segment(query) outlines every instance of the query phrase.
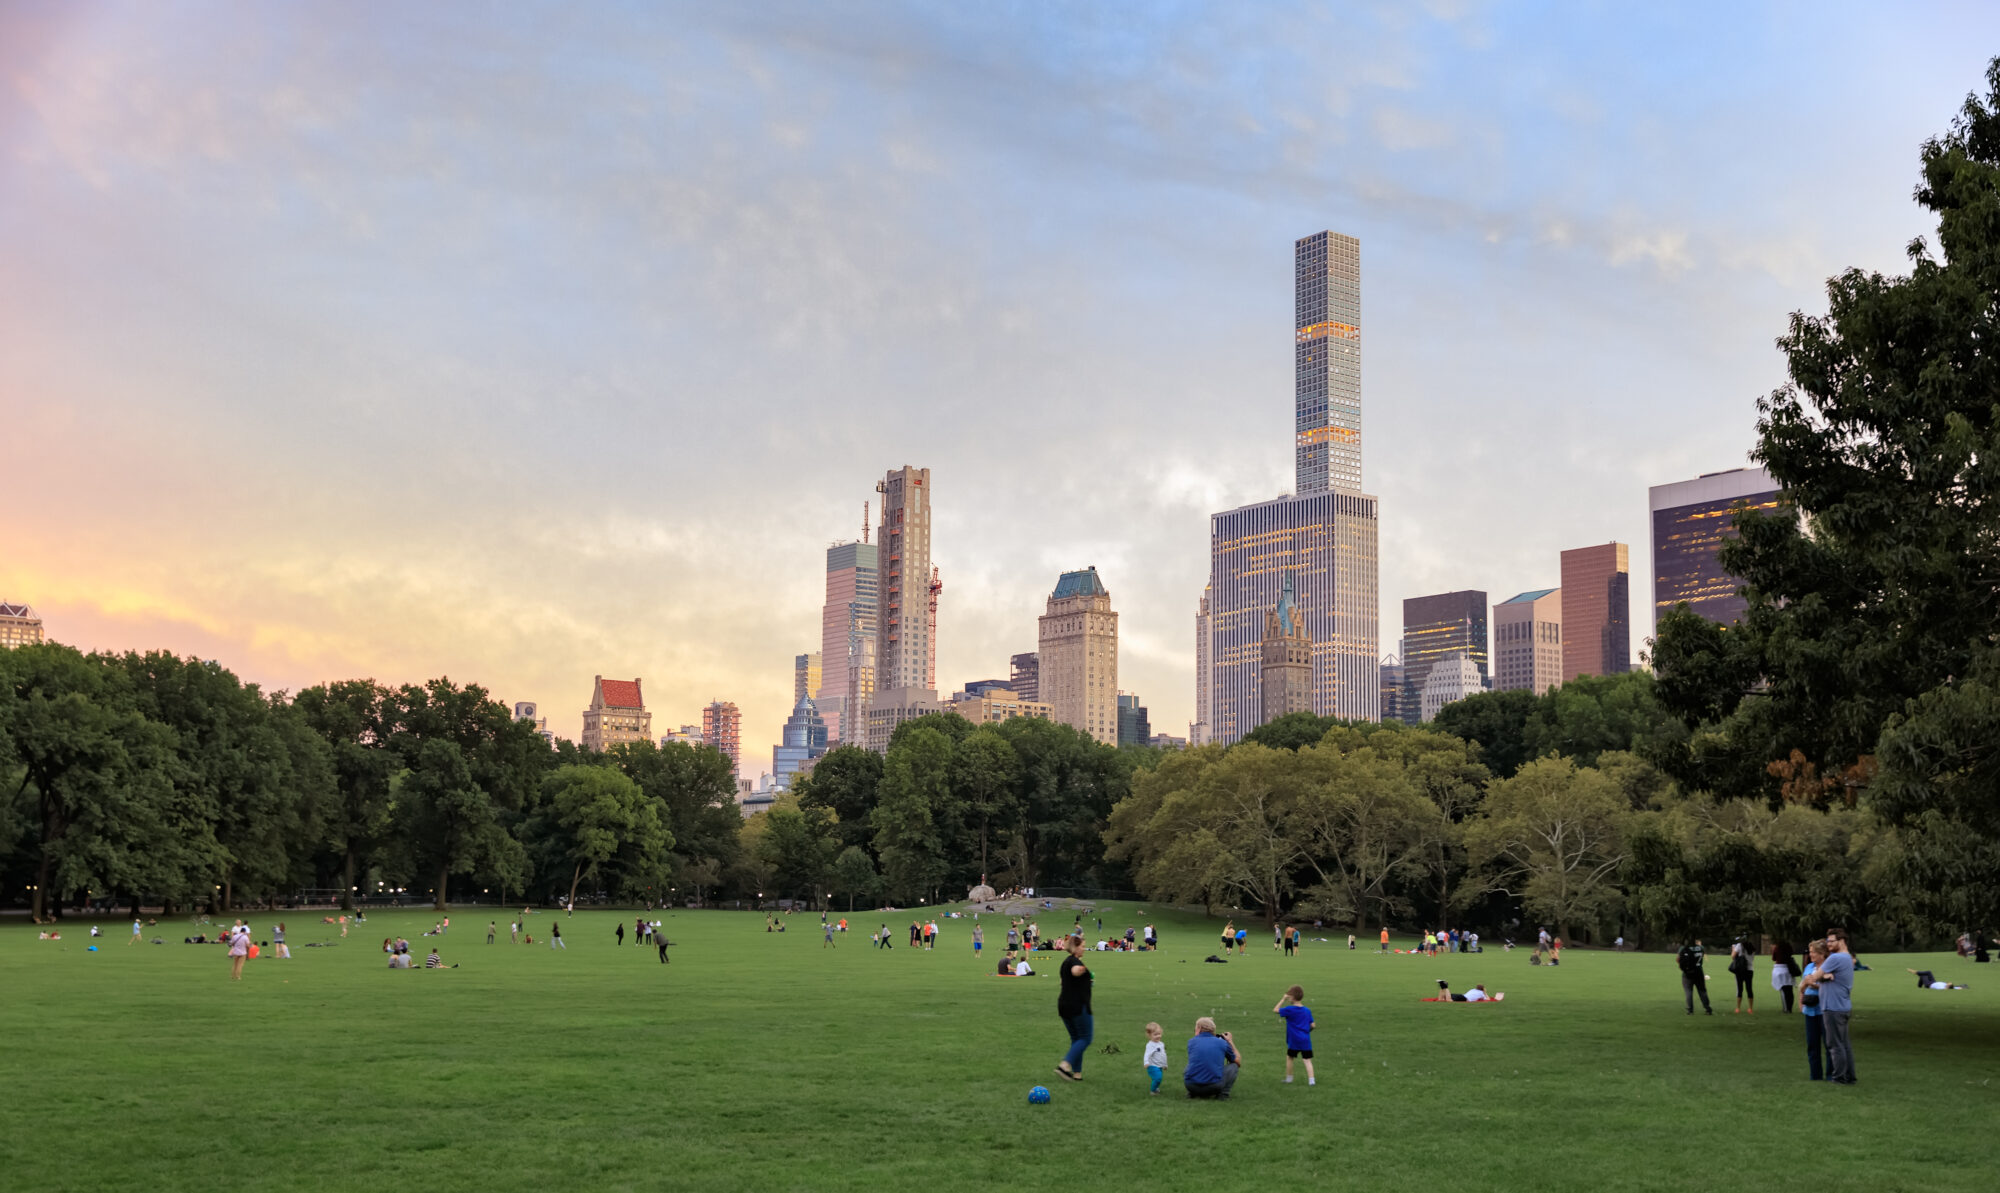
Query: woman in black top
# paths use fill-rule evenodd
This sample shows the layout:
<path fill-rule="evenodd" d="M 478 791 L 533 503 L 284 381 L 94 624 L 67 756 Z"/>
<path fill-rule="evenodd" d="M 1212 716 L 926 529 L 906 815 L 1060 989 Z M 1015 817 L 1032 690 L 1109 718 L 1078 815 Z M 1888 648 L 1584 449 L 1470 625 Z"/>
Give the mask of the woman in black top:
<path fill-rule="evenodd" d="M 1093 1039 L 1093 1020 L 1091 1002 L 1092 977 L 1082 958 L 1084 943 L 1081 935 L 1073 935 L 1065 942 L 1068 954 L 1058 967 L 1060 979 L 1058 1010 L 1071 1041 L 1068 1051 L 1056 1070 L 1065 1080 L 1078 1081 L 1082 1079 L 1081 1066 L 1085 1052 Z"/>

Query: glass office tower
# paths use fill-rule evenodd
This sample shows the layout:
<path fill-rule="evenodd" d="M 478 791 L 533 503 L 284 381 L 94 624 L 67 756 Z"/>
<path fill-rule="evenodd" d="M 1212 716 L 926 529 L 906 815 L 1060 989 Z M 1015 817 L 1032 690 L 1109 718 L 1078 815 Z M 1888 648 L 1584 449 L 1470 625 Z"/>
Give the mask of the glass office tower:
<path fill-rule="evenodd" d="M 1704 618 L 1726 625 L 1739 620 L 1748 605 L 1739 593 L 1740 581 L 1720 567 L 1719 552 L 1725 542 L 1736 536 L 1735 513 L 1741 507 L 1768 514 L 1780 507 L 1778 484 L 1763 468 L 1741 468 L 1649 488 L 1652 542 L 1653 600 L 1656 619 L 1683 601 Z"/>
<path fill-rule="evenodd" d="M 1295 242 L 1295 337 L 1296 493 L 1304 495 L 1333 490 L 1359 491 L 1362 487 L 1362 437 L 1359 244 L 1356 239 L 1324 230 Z"/>

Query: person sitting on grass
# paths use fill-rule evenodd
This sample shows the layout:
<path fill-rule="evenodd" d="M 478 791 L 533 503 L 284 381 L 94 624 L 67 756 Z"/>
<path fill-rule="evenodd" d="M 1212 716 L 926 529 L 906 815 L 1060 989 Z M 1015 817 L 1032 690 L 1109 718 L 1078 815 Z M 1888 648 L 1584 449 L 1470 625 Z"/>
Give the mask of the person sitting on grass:
<path fill-rule="evenodd" d="M 1195 1022 L 1196 1035 L 1188 1040 L 1184 1086 L 1190 1099 L 1229 1099 L 1234 1084 L 1240 1072 L 1241 1060 L 1230 1033 L 1217 1034 L 1215 1021 L 1204 1015 Z"/>
<path fill-rule="evenodd" d="M 388 965 L 392 969 L 411 969 L 411 957 L 406 953 L 397 952 L 391 954 Z"/>
<path fill-rule="evenodd" d="M 438 949 L 433 947 L 426 959 L 424 969 L 440 969 L 445 967 Z"/>

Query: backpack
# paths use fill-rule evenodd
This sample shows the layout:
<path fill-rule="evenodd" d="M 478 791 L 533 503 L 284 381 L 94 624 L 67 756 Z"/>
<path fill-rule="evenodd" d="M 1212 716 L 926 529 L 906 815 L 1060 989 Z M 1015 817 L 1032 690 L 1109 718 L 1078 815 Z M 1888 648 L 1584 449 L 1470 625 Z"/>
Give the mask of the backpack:
<path fill-rule="evenodd" d="M 1703 961 L 1703 952 L 1694 949 L 1690 946 L 1681 950 L 1677 958 L 1678 964 L 1682 973 L 1689 976 L 1693 976 L 1700 973 Z"/>

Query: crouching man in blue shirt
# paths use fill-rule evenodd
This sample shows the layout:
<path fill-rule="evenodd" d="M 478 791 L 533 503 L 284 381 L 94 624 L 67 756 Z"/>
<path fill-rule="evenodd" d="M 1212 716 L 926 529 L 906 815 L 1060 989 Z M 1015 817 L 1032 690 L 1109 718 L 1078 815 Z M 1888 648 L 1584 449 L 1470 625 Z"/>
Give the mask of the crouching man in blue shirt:
<path fill-rule="evenodd" d="M 1190 1098 L 1229 1098 L 1241 1066 L 1240 1056 L 1233 1046 L 1233 1037 L 1228 1033 L 1216 1034 L 1216 1026 L 1212 1018 L 1204 1016 L 1195 1021 L 1197 1035 L 1188 1041 L 1184 1085 Z"/>

